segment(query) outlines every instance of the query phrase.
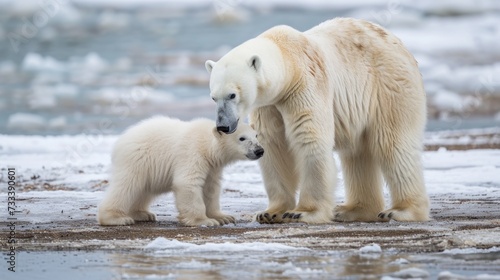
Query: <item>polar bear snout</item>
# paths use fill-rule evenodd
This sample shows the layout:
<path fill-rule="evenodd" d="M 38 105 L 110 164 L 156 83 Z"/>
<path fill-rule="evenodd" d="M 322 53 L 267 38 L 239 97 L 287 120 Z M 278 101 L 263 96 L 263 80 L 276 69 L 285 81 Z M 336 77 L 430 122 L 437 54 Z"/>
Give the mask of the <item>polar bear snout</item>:
<path fill-rule="evenodd" d="M 235 132 L 237 128 L 239 119 L 236 119 L 236 121 L 231 121 L 226 118 L 226 119 L 219 117 L 216 124 L 217 127 L 217 131 L 222 132 L 226 134 L 231 134 Z"/>
<path fill-rule="evenodd" d="M 226 134 L 231 134 L 235 132 L 238 126 L 239 117 L 238 117 L 236 105 L 235 106 L 234 102 L 221 100 L 223 101 L 217 102 L 217 114 L 216 123 L 217 131 L 222 132 Z"/>
<path fill-rule="evenodd" d="M 251 160 L 256 160 L 260 158 L 264 155 L 264 149 L 260 146 L 257 145 L 254 150 L 247 154 L 246 157 Z"/>
<path fill-rule="evenodd" d="M 264 149 L 261 147 L 260 147 L 256 150 L 255 150 L 254 154 L 255 154 L 257 158 L 261 158 L 264 154 Z"/>

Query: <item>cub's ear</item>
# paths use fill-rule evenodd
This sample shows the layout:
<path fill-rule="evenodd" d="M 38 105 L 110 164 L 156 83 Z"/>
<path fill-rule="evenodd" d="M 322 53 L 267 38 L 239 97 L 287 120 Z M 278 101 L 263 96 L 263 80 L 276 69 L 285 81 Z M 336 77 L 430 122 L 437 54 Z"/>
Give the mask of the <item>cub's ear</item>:
<path fill-rule="evenodd" d="M 205 67 L 208 73 L 211 73 L 212 70 L 215 65 L 215 62 L 211 60 L 207 60 L 205 63 Z"/>
<path fill-rule="evenodd" d="M 261 64 L 261 60 L 259 56 L 258 55 L 254 55 L 250 58 L 249 62 L 249 66 L 255 69 L 255 71 L 256 71 L 260 70 Z"/>
<path fill-rule="evenodd" d="M 254 130 L 255 130 L 255 125 L 252 123 L 250 123 L 250 127 Z"/>
<path fill-rule="evenodd" d="M 212 130 L 213 134 L 216 138 L 218 138 L 222 137 L 222 132 L 218 131 L 217 128 L 218 127 L 214 127 Z"/>

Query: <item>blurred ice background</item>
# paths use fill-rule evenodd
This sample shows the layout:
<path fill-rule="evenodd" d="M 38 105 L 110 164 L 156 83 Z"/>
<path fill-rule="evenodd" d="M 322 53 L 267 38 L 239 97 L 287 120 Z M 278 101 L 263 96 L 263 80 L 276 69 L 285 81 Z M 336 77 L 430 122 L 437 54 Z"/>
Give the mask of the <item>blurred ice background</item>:
<path fill-rule="evenodd" d="M 138 0 L 0 0 L 0 127 L 0 134 L 34 134 L 47 135 L 88 133 L 93 134 L 119 133 L 128 125 L 153 114 L 163 114 L 184 119 L 199 117 L 214 118 L 214 107 L 209 96 L 208 81 L 209 77 L 204 68 L 205 59 L 217 60 L 233 47 L 275 25 L 286 24 L 300 30 L 306 30 L 325 20 L 337 17 L 354 17 L 367 19 L 386 27 L 400 37 L 419 62 L 428 95 L 429 121 L 427 130 L 440 130 L 500 126 L 500 0 L 444 0 L 400 1 L 360 0 L 340 1 L 318 0 L 299 1 L 241 0 L 188 0 L 184 1 Z"/>

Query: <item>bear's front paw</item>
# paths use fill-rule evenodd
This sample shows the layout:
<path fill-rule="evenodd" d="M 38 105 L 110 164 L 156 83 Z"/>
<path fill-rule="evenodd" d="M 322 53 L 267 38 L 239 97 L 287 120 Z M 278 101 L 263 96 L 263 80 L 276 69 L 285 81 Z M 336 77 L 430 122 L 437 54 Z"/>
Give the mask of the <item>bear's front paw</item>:
<path fill-rule="evenodd" d="M 364 222 L 368 222 L 387 221 L 383 219 L 379 220 L 377 216 L 377 212 L 364 208 L 360 207 L 343 205 L 340 205 L 335 208 L 335 215 L 334 220 L 340 222 L 350 222 L 357 221 Z"/>
<path fill-rule="evenodd" d="M 231 224 L 229 223 L 235 224 L 235 218 L 233 216 L 221 214 L 221 215 L 211 216 L 209 217 L 215 219 L 221 224 L 219 225 Z"/>
<path fill-rule="evenodd" d="M 281 223 L 283 214 L 278 212 L 273 212 L 275 213 L 265 211 L 265 212 L 258 213 L 256 216 L 256 221 L 262 224 L 266 224 Z"/>
<path fill-rule="evenodd" d="M 156 221 L 156 216 L 154 213 L 147 211 L 136 211 L 131 213 L 130 212 L 130 216 L 136 221 L 146 222 L 150 221 L 152 222 Z"/>
<path fill-rule="evenodd" d="M 199 218 L 200 219 L 181 219 L 181 223 L 186 226 L 194 226 L 192 227 L 199 226 L 207 226 L 209 227 L 222 225 L 216 219 L 208 218 L 203 219 Z"/>

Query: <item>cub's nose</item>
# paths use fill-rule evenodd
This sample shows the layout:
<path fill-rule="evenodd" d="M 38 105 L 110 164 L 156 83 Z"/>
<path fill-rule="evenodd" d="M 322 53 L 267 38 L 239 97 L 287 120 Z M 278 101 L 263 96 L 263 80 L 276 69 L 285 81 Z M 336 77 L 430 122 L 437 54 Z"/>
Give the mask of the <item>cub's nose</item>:
<path fill-rule="evenodd" d="M 254 152 L 257 157 L 257 158 L 261 158 L 262 157 L 264 153 L 264 149 L 262 148 L 257 149 L 255 152 Z"/>
<path fill-rule="evenodd" d="M 225 133 L 228 133 L 230 130 L 229 126 L 217 126 L 217 131 Z"/>

